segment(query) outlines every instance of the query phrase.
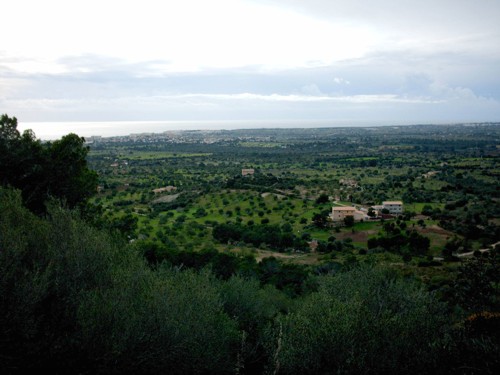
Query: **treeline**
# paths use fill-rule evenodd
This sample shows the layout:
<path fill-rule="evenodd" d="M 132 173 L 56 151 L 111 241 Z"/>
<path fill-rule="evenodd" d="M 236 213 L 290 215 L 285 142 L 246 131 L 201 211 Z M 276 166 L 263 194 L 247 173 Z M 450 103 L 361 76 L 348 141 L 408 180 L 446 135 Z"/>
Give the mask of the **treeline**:
<path fill-rule="evenodd" d="M 198 251 L 177 250 L 156 242 L 144 241 L 137 241 L 134 245 L 138 252 L 144 256 L 148 263 L 153 269 L 164 263 L 179 269 L 192 269 L 198 271 L 208 268 L 214 276 L 222 280 L 227 280 L 235 276 L 247 279 L 254 279 L 259 281 L 260 285 L 271 285 L 282 291 L 287 295 L 291 297 L 302 295 L 316 289 L 316 283 L 312 276 L 311 271 L 308 267 L 301 265 L 284 263 L 274 257 L 269 257 L 257 262 L 254 256 L 250 255 L 243 256 L 232 253 L 226 253 L 220 252 L 213 248 L 208 248 Z"/>
<path fill-rule="evenodd" d="M 397 222 L 386 222 L 383 227 L 384 231 L 377 236 L 369 239 L 367 243 L 368 249 L 374 249 L 379 248 L 400 254 L 405 255 L 411 259 L 411 256 L 426 256 L 430 246 L 430 239 L 408 228 L 406 222 L 398 220 Z"/>
<path fill-rule="evenodd" d="M 281 225 L 273 225 L 269 224 L 257 225 L 244 225 L 237 223 L 223 223 L 221 224 L 216 224 L 213 229 L 213 237 L 218 241 L 223 243 L 234 242 L 242 242 L 252 244 L 257 247 L 263 244 L 267 245 L 273 249 L 280 251 L 291 250 L 309 251 L 309 244 L 304 238 L 294 235 L 291 225 L 287 224 Z"/>
<path fill-rule="evenodd" d="M 264 192 L 271 191 L 275 189 L 294 189 L 296 185 L 296 180 L 289 178 L 276 177 L 271 174 L 266 174 L 256 173 L 255 175 L 249 176 L 236 176 L 229 178 L 226 184 L 225 188 L 236 189 L 251 189 L 260 192 Z"/>
<path fill-rule="evenodd" d="M 459 233 L 466 241 L 473 240 L 480 240 L 484 246 L 494 243 L 500 238 L 500 227 L 490 218 L 496 218 L 500 216 L 500 209 L 496 203 L 496 198 L 491 199 L 487 196 L 483 196 L 481 201 L 477 200 L 472 201 L 468 195 L 458 195 L 456 200 L 450 200 L 444 205 L 443 209 L 428 207 L 422 211 L 422 214 L 429 216 L 434 220 L 438 220 L 441 227 L 455 233 Z"/>
<path fill-rule="evenodd" d="M 166 261 L 150 267 L 134 244 L 128 244 L 88 225 L 74 212 L 52 205 L 45 219 L 35 216 L 23 207 L 19 192 L 0 189 L 0 293 L 1 365 L 5 373 L 23 373 L 36 370 L 49 370 L 53 372 L 104 373 L 275 373 L 291 374 L 300 373 L 391 374 L 402 373 L 470 373 L 470 367 L 477 373 L 492 373 L 498 366 L 498 314 L 481 312 L 486 307 L 498 308 L 498 299 L 479 300 L 473 311 L 479 312 L 463 320 L 415 280 L 401 277 L 387 269 L 365 265 L 331 275 L 316 277 L 317 288 L 292 299 L 269 283 L 241 275 L 219 278 L 206 268 L 171 266 Z M 490 281 L 498 280 L 498 263 L 488 262 Z M 461 289 L 465 301 L 468 293 L 476 294 L 469 283 Z M 468 276 L 458 281 L 467 283 Z M 478 273 L 476 267 L 468 272 Z"/>

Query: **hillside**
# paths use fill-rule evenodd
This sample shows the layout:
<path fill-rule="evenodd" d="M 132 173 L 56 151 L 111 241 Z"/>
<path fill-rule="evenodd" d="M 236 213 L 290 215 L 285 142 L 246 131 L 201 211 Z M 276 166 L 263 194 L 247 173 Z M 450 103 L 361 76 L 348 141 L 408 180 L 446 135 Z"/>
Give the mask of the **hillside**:
<path fill-rule="evenodd" d="M 15 123 L 2 116 L 2 186 L 0 190 L 0 243 L 1 363 L 7 374 L 46 369 L 56 373 L 249 373 L 335 373 L 350 374 L 493 373 L 498 366 L 500 308 L 498 290 L 499 248 L 477 252 L 498 241 L 498 126 L 486 124 L 471 126 L 422 126 L 394 128 L 260 130 L 221 132 L 189 132 L 167 141 L 162 137 L 104 139 L 84 145 L 77 136 L 48 144 L 15 132 Z M 369 210 L 385 201 L 403 201 L 404 211 L 401 215 L 374 214 L 373 219 L 332 221 L 329 216 L 333 207 L 350 207 Z M 65 155 L 57 169 L 48 168 L 47 155 Z M 16 155 L 30 156 L 16 168 L 11 167 Z M 79 168 L 64 168 L 66 160 L 80 160 Z M 35 176 L 44 177 L 45 185 L 32 185 Z M 57 179 L 65 189 L 50 189 Z M 83 189 L 95 183 L 92 194 Z"/>

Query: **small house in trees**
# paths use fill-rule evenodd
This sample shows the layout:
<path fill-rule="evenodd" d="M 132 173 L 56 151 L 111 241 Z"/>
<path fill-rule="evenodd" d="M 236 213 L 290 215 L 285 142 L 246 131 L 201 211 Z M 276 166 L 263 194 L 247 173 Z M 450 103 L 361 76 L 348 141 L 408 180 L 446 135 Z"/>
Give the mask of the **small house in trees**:
<path fill-rule="evenodd" d="M 159 194 L 167 192 L 168 193 L 176 191 L 178 189 L 174 186 L 168 186 L 164 187 L 155 189 L 152 190 L 154 194 Z"/>
<path fill-rule="evenodd" d="M 243 177 L 246 176 L 253 176 L 255 172 L 255 170 L 253 169 L 242 169 L 242 173 L 241 171 Z"/>
<path fill-rule="evenodd" d="M 346 206 L 340 207 L 333 207 L 331 215 L 332 221 L 337 222 L 345 221 L 343 220 L 348 216 L 352 216 L 355 221 L 368 220 L 370 219 L 366 212 L 358 210 L 354 207 Z"/>
<path fill-rule="evenodd" d="M 344 206 L 340 207 L 333 207 L 331 216 L 333 221 L 336 222 L 342 221 L 344 220 L 346 216 L 354 216 L 356 210 L 355 207 L 351 207 Z"/>

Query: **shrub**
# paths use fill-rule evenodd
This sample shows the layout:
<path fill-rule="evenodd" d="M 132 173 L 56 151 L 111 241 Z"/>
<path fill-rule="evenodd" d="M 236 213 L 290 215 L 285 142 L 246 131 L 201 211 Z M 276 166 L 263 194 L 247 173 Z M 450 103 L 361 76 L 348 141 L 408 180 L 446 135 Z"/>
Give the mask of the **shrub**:
<path fill-rule="evenodd" d="M 409 280 L 401 279 L 383 269 L 366 267 L 355 267 L 351 271 L 333 276 L 323 276 L 320 280 L 320 287 L 318 292 L 311 295 L 292 313 L 281 318 L 270 336 L 270 350 L 274 351 L 276 358 L 275 362 L 284 373 L 305 373 L 309 374 L 322 373 L 425 373 L 436 368 L 439 354 L 434 345 L 440 338 L 446 325 L 446 317 L 443 306 L 418 284 Z"/>

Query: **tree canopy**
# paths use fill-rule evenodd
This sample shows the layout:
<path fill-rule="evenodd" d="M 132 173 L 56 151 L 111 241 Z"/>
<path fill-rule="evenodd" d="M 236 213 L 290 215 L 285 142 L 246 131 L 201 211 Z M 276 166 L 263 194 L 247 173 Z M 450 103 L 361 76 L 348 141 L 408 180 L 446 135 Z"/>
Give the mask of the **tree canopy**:
<path fill-rule="evenodd" d="M 76 207 L 84 202 L 95 193 L 98 179 L 97 174 L 88 168 L 86 159 L 88 151 L 84 138 L 72 133 L 65 136 L 53 142 L 41 142 L 30 129 L 21 134 L 17 128 L 17 119 L 4 114 L 0 118 L 0 183 L 4 186 L 10 186 L 21 190 L 24 204 L 31 210 L 37 213 L 46 212 L 45 203 L 49 198 L 55 198 L 61 200 L 70 208 Z"/>

